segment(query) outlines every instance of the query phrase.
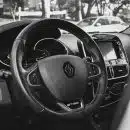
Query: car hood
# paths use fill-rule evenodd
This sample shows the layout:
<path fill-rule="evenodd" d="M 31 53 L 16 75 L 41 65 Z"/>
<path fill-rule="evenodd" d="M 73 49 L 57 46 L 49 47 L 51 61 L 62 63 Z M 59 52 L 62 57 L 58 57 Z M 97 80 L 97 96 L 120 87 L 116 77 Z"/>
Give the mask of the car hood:
<path fill-rule="evenodd" d="M 120 32 L 124 30 L 128 27 L 128 25 L 116 24 L 112 25 L 108 25 L 102 26 L 95 27 L 97 26 L 91 26 L 81 27 L 85 32 L 90 33 L 94 33 L 107 32 Z"/>

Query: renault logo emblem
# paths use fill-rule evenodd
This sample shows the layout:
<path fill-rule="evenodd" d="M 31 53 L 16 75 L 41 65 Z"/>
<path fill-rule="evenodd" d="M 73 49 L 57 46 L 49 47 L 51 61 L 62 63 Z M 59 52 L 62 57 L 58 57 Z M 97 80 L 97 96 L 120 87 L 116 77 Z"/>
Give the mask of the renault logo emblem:
<path fill-rule="evenodd" d="M 72 78 L 73 77 L 75 73 L 75 69 L 73 65 L 69 62 L 65 62 L 63 66 L 64 73 L 65 73 L 67 77 Z"/>

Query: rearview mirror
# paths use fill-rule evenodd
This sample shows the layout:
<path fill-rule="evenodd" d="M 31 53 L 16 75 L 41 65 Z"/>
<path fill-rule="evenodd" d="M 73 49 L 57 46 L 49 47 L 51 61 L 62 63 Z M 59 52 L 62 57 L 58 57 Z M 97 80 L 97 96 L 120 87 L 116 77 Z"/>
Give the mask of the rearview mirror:
<path fill-rule="evenodd" d="M 101 23 L 96 23 L 95 27 L 96 26 L 101 26 Z"/>

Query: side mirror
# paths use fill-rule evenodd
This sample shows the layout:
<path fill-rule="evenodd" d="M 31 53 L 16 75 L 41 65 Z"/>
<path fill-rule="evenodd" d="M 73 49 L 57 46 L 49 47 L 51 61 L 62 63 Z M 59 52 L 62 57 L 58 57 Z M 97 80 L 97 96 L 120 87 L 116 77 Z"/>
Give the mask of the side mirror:
<path fill-rule="evenodd" d="M 96 26 L 101 26 L 101 23 L 96 23 L 95 27 Z"/>

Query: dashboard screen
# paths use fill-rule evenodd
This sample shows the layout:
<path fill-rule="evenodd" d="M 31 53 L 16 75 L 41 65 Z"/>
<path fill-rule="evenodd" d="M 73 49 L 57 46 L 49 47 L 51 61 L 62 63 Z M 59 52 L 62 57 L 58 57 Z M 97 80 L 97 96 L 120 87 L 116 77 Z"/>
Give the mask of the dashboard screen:
<path fill-rule="evenodd" d="M 113 46 L 113 43 L 111 42 L 98 42 L 98 45 L 103 55 L 105 61 L 116 59 L 117 59 L 117 56 L 115 50 Z"/>

